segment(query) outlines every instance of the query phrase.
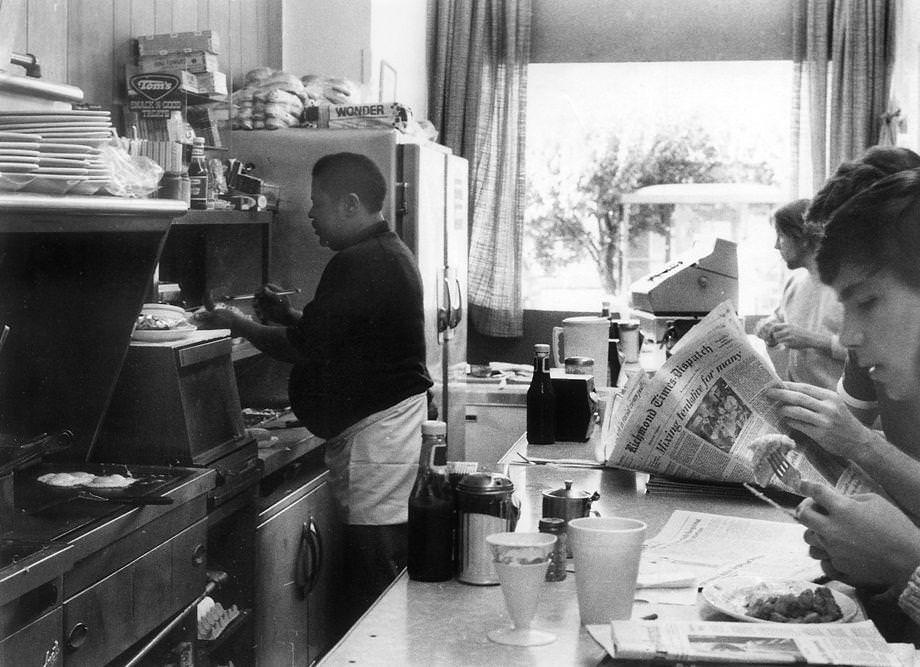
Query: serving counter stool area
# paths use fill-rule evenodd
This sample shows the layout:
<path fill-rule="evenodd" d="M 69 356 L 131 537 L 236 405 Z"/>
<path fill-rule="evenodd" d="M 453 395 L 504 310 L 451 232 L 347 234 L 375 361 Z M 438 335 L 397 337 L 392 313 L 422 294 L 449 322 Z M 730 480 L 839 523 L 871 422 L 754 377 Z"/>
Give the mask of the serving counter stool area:
<path fill-rule="evenodd" d="M 326 666 L 351 665 L 553 665 L 596 665 L 608 655 L 580 623 L 575 577 L 570 575 L 561 581 L 546 583 L 531 627 L 555 633 L 557 641 L 537 648 L 504 646 L 488 640 L 487 633 L 509 622 L 500 586 L 472 586 L 454 580 L 442 583 L 412 582 L 404 572 L 319 664 Z M 524 464 L 519 452 L 532 459 L 593 459 L 597 434 L 586 443 L 558 443 L 554 445 L 528 445 L 522 436 L 497 464 L 510 477 L 522 502 L 518 531 L 536 532 L 542 510 L 542 492 L 560 487 L 564 479 L 573 481 L 574 488 L 596 490 L 601 494 L 591 507 L 605 517 L 622 516 L 646 522 L 649 536 L 656 535 L 676 509 L 775 521 L 790 521 L 780 510 L 744 497 L 719 498 L 645 494 L 647 474 L 602 467 L 566 467 L 544 464 Z M 665 606 L 672 610 L 674 620 L 731 620 L 699 601 L 697 606 L 656 605 L 655 610 Z M 632 613 L 635 619 L 648 612 L 637 602 Z"/>

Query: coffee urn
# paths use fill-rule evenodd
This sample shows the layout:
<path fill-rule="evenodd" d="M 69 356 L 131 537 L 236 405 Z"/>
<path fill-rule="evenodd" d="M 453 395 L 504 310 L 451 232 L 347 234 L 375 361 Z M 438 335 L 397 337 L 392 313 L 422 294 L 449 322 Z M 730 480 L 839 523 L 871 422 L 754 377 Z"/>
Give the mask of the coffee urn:
<path fill-rule="evenodd" d="M 492 555 L 485 538 L 494 533 L 514 531 L 519 514 L 519 502 L 513 494 L 514 486 L 510 479 L 501 474 L 484 472 L 465 475 L 459 482 L 456 489 L 456 497 L 458 517 L 459 569 L 457 578 L 462 582 L 479 585 L 491 585 L 499 583 L 492 561 Z"/>

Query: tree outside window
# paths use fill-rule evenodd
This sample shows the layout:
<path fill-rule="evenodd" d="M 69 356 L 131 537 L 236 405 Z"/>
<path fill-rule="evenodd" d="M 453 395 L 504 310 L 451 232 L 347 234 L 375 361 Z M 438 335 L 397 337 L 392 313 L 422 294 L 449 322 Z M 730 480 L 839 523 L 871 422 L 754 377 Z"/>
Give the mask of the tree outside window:
<path fill-rule="evenodd" d="M 617 284 L 621 217 L 620 196 L 645 186 L 666 183 L 706 183 L 735 182 L 785 186 L 791 64 L 754 62 L 750 63 L 625 63 L 602 65 L 532 65 L 528 115 L 528 203 L 525 215 L 525 291 L 529 307 L 596 309 L 604 295 L 625 294 L 629 286 Z M 765 294 L 758 302 L 772 304 L 784 274 L 780 259 L 766 240 L 772 236 L 768 208 L 739 222 L 738 211 L 726 206 L 642 205 L 630 209 L 628 282 L 660 268 L 685 251 L 699 234 L 713 233 L 739 242 L 739 257 L 754 254 L 764 270 L 747 283 Z M 702 80 L 708 84 L 704 96 L 693 91 Z M 752 78 L 756 72 L 765 73 L 758 87 Z"/>

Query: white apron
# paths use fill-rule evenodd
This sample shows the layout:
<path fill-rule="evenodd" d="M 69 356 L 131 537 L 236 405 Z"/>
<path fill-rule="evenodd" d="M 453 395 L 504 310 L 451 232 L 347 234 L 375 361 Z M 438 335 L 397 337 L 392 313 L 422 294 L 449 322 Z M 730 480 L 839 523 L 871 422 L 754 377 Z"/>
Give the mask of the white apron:
<path fill-rule="evenodd" d="M 408 398 L 390 408 L 375 413 L 359 421 L 325 443 L 325 462 L 330 471 L 330 483 L 345 523 L 353 525 L 385 525 L 403 523 L 408 521 L 408 499 L 417 473 L 421 446 L 421 423 L 427 416 L 427 395 L 423 393 Z"/>

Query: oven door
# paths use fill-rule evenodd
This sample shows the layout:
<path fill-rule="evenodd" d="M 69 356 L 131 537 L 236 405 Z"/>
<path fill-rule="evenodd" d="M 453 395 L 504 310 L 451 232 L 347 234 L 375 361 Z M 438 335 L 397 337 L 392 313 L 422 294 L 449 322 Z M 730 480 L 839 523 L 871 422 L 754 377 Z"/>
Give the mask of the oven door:
<path fill-rule="evenodd" d="M 333 498 L 325 473 L 305 476 L 289 484 L 264 502 L 257 529 L 256 638 L 257 665 L 309 665 L 318 659 L 339 638 L 339 623 L 333 612 L 334 607 L 332 598 L 337 576 L 337 564 L 341 563 L 339 535 L 334 522 Z"/>

